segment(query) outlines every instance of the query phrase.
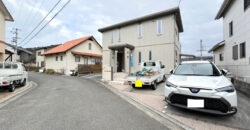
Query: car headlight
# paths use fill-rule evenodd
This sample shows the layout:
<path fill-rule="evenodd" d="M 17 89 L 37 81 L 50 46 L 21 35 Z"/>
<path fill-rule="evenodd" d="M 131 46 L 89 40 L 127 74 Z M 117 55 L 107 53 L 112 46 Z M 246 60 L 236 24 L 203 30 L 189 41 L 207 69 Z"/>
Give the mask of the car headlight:
<path fill-rule="evenodd" d="M 167 87 L 172 87 L 176 88 L 177 86 L 167 81 L 166 84 Z"/>
<path fill-rule="evenodd" d="M 228 86 L 216 89 L 217 92 L 234 92 L 235 90 L 234 86 L 233 85 L 229 85 L 231 86 Z"/>

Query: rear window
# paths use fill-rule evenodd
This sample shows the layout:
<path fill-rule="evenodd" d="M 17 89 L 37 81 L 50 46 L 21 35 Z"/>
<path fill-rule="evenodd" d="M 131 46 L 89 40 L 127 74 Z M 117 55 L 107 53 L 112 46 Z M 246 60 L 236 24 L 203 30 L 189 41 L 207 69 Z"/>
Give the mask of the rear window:
<path fill-rule="evenodd" d="M 11 68 L 11 64 L 9 63 L 4 63 L 4 68 L 6 69 L 10 69 Z"/>
<path fill-rule="evenodd" d="M 18 65 L 16 64 L 12 64 L 12 69 L 17 69 L 18 67 Z"/>
<path fill-rule="evenodd" d="M 3 63 L 0 63 L 0 69 L 4 68 L 3 67 Z"/>
<path fill-rule="evenodd" d="M 144 65 L 145 67 L 156 66 L 155 62 L 145 62 Z"/>

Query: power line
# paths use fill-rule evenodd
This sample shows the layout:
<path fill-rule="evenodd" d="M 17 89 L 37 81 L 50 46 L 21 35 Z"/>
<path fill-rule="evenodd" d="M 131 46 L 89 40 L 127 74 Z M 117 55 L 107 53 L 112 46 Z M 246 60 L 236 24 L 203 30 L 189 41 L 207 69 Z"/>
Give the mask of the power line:
<path fill-rule="evenodd" d="M 36 16 L 37 18 L 38 10 L 33 16 L 30 21 L 31 21 L 35 20 Z M 39 9 L 41 9 L 45 1 L 46 0 L 43 0 L 40 4 L 38 8 Z M 28 26 L 30 23 L 29 21 L 29 23 Z M 31 24 L 33 23 L 32 21 Z"/>
<path fill-rule="evenodd" d="M 59 0 L 53 7 L 46 15 L 37 25 L 24 39 L 20 42 L 20 44 L 26 40 L 33 32 L 37 29 L 48 16 L 56 7 L 61 1 L 62 0 Z"/>
<path fill-rule="evenodd" d="M 33 4 L 35 5 L 31 5 L 32 7 L 30 12 L 29 10 L 26 20 L 27 20 L 23 25 L 22 27 L 25 27 L 26 25 L 29 21 L 29 20 L 31 17 L 34 11 L 33 12 L 34 8 L 39 4 L 37 4 L 37 0 L 35 0 Z M 29 24 L 28 23 L 28 25 L 29 25 Z"/>
<path fill-rule="evenodd" d="M 67 0 L 69 1 L 65 4 L 64 5 L 51 19 L 38 31 L 34 36 L 33 34 L 33 38 L 32 36 L 28 41 L 23 44 L 23 46 L 27 44 L 35 37 L 49 24 L 59 13 L 63 10 L 66 6 L 67 5 L 69 4 L 71 0 Z"/>

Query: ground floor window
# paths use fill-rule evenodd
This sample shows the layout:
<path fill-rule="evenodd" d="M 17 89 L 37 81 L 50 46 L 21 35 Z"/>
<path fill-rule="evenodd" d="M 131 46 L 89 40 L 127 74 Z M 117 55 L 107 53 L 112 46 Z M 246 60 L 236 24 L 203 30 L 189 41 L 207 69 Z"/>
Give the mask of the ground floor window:
<path fill-rule="evenodd" d="M 100 64 L 101 63 L 101 59 L 100 58 L 96 58 L 95 62 L 97 63 L 95 64 Z"/>
<path fill-rule="evenodd" d="M 139 54 L 139 61 L 137 62 L 141 63 L 141 52 L 139 52 L 138 56 Z"/>
<path fill-rule="evenodd" d="M 152 60 L 152 51 L 149 51 L 149 60 Z"/>
<path fill-rule="evenodd" d="M 240 46 L 240 58 L 245 58 L 246 56 L 245 42 L 243 43 L 241 43 Z"/>
<path fill-rule="evenodd" d="M 75 62 L 80 62 L 80 56 L 76 56 L 75 58 Z"/>
<path fill-rule="evenodd" d="M 84 64 L 88 64 L 88 57 L 84 57 Z"/>
<path fill-rule="evenodd" d="M 233 52 L 233 59 L 236 60 L 238 59 L 238 45 L 234 45 L 232 49 L 234 50 L 232 50 Z"/>
<path fill-rule="evenodd" d="M 95 58 L 92 58 L 91 61 L 92 64 L 95 64 Z"/>

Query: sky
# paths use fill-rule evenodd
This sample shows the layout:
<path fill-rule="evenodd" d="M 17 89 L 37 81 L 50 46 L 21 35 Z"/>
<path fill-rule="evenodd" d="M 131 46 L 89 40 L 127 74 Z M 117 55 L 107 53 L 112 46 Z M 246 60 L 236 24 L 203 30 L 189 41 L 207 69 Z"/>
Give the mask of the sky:
<path fill-rule="evenodd" d="M 46 15 L 59 0 L 2 0 L 15 20 L 14 22 L 6 22 L 6 42 L 11 44 L 11 39 L 15 35 L 11 33 L 12 28 L 20 28 L 18 43 L 24 47 L 34 47 L 45 46 L 55 44 L 60 44 L 70 40 L 86 36 L 93 35 L 102 46 L 102 35 L 97 30 L 100 28 L 149 14 L 178 6 L 180 0 L 104 0 L 73 0 L 53 19 L 51 23 L 46 26 L 35 38 L 28 42 L 29 38 L 24 41 L 24 39 L 32 30 Z M 181 14 L 184 30 L 184 32 L 180 34 L 180 40 L 183 54 L 190 54 L 199 55 L 200 41 L 202 39 L 204 48 L 206 51 L 204 51 L 203 55 L 212 55 L 206 52 L 208 51 L 215 44 L 223 40 L 222 20 L 216 20 L 214 19 L 223 1 L 224 0 L 181 0 L 180 7 Z M 57 7 L 41 25 L 45 25 L 52 17 L 68 0 L 62 0 Z"/>

